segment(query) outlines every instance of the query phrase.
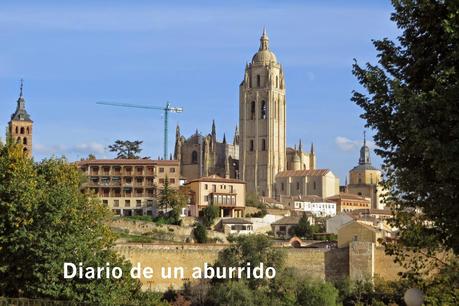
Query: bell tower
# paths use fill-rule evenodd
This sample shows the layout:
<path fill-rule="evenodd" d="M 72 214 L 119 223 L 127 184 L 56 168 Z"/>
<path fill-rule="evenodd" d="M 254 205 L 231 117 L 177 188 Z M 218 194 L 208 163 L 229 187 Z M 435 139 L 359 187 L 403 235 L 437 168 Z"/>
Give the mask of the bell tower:
<path fill-rule="evenodd" d="M 247 184 L 247 193 L 255 193 L 261 196 L 273 197 L 274 193 L 275 177 L 278 172 L 285 170 L 286 166 L 286 107 L 284 74 L 281 66 L 277 61 L 275 54 L 269 50 L 269 39 L 265 29 L 261 37 L 259 50 L 253 57 L 251 63 L 246 65 L 244 78 L 240 86 L 239 118 L 240 136 L 240 143 L 239 150 L 241 177 Z"/>
<path fill-rule="evenodd" d="M 23 81 L 21 78 L 20 92 L 15 113 L 11 114 L 11 119 L 8 126 L 9 128 L 9 136 L 14 142 L 22 144 L 24 152 L 30 157 L 32 157 L 32 130 L 33 122 L 30 117 L 25 108 L 25 100 L 23 96 Z"/>

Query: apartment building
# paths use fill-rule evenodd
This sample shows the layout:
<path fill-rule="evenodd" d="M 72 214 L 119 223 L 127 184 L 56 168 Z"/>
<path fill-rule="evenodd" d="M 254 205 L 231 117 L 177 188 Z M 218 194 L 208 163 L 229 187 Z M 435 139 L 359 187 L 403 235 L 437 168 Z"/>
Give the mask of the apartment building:
<path fill-rule="evenodd" d="M 87 192 L 92 192 L 100 197 L 103 203 L 113 211 L 115 215 L 129 216 L 136 215 L 156 215 L 157 207 L 157 198 L 167 178 L 170 187 L 174 188 L 178 188 L 180 183 L 180 177 L 179 162 L 174 160 L 127 159 L 109 159 L 99 160 L 95 159 L 93 160 L 84 160 L 76 163 L 80 170 L 87 176 L 88 180 L 83 186 Z"/>
<path fill-rule="evenodd" d="M 210 205 L 216 205 L 220 210 L 220 217 L 244 217 L 246 183 L 237 179 L 233 179 L 223 178 L 216 175 L 206 176 L 188 182 L 184 185 L 188 190 L 190 196 L 188 208 L 190 217 L 191 216 L 197 217 L 202 215 L 202 209 Z"/>

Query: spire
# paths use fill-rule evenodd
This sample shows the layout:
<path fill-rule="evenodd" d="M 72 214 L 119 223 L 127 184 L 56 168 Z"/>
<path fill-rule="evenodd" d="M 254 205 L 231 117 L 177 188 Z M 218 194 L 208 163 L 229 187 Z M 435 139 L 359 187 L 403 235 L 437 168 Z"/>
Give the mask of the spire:
<path fill-rule="evenodd" d="M 363 145 L 360 150 L 360 154 L 359 163 L 361 165 L 367 164 L 371 164 L 370 157 L 370 152 L 369 148 L 366 143 L 366 131 L 364 131 L 364 138 Z"/>
<path fill-rule="evenodd" d="M 268 50 L 269 50 L 269 39 L 266 30 L 266 26 L 265 28 L 264 26 L 262 35 L 260 39 L 260 46 L 259 51 Z"/>
<path fill-rule="evenodd" d="M 216 130 L 215 121 L 213 118 L 212 125 L 212 136 L 215 136 L 216 134 Z"/>
<path fill-rule="evenodd" d="M 312 141 L 311 143 L 310 154 L 314 154 L 315 153 L 314 150 L 314 145 Z"/>
<path fill-rule="evenodd" d="M 235 131 L 233 141 L 233 145 L 238 145 L 239 143 L 239 134 L 238 127 L 236 124 Z"/>
<path fill-rule="evenodd" d="M 298 149 L 301 154 L 302 151 L 302 141 L 300 137 L 299 141 L 299 145 Z"/>
<path fill-rule="evenodd" d="M 176 139 L 178 140 L 180 137 L 180 128 L 178 123 L 177 122 L 176 131 Z"/>
<path fill-rule="evenodd" d="M 30 116 L 27 112 L 25 108 L 25 100 L 23 96 L 23 79 L 21 79 L 20 84 L 20 90 L 19 97 L 17 101 L 17 107 L 15 113 L 11 115 L 11 120 L 23 121 L 27 121 L 32 122 L 30 118 Z"/>
<path fill-rule="evenodd" d="M 224 132 L 223 139 L 223 143 L 226 144 L 226 136 Z"/>
<path fill-rule="evenodd" d="M 21 77 L 20 83 L 21 81 L 20 86 L 20 97 L 23 97 L 23 80 Z"/>

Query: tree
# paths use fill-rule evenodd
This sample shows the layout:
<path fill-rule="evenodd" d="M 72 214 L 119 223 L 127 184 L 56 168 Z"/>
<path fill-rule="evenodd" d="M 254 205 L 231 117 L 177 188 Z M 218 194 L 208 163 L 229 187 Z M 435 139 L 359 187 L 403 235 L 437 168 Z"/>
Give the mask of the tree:
<path fill-rule="evenodd" d="M 179 190 L 170 187 L 168 179 L 166 175 L 163 187 L 160 192 L 159 203 L 159 208 L 164 210 L 165 214 L 168 218 L 167 222 L 173 224 L 179 225 L 181 221 L 180 218 L 182 208 L 186 206 L 186 195 Z"/>
<path fill-rule="evenodd" d="M 294 226 L 292 229 L 292 233 L 297 236 L 299 237 L 303 237 L 308 238 L 312 237 L 314 233 L 314 229 L 310 224 L 306 215 L 307 214 L 303 214 L 303 215 L 300 219 L 298 225 Z"/>
<path fill-rule="evenodd" d="M 202 220 L 203 224 L 205 227 L 209 227 L 213 224 L 214 220 L 218 217 L 220 212 L 219 208 L 214 205 L 209 205 L 202 210 L 203 214 Z"/>
<path fill-rule="evenodd" d="M 249 261 L 252 267 L 257 266 L 261 263 L 266 267 L 273 267 L 276 271 L 280 271 L 284 268 L 285 258 L 285 254 L 281 251 L 272 247 L 272 243 L 270 239 L 263 235 L 247 235 L 243 236 L 239 236 L 235 238 L 235 243 L 229 247 L 219 252 L 218 258 L 215 264 L 218 267 L 244 267 Z M 248 282 L 249 286 L 254 289 L 267 284 L 267 280 L 263 279 L 249 279 Z"/>
<path fill-rule="evenodd" d="M 142 141 L 128 141 L 116 140 L 114 144 L 113 145 L 109 145 L 110 152 L 116 152 L 117 154 L 117 159 L 138 159 L 141 157 L 138 155 L 142 150 L 139 146 L 144 142 Z"/>
<path fill-rule="evenodd" d="M 328 306 L 334 306 L 339 304 L 337 304 L 339 292 L 331 283 L 325 282 L 307 280 L 302 282 L 298 290 L 297 303 L 298 305 L 311 306 L 319 305 Z"/>
<path fill-rule="evenodd" d="M 196 223 L 193 229 L 193 235 L 198 243 L 206 243 L 208 240 L 207 234 L 207 230 L 205 226 L 198 222 L 199 223 Z"/>
<path fill-rule="evenodd" d="M 111 215 L 98 199 L 90 197 L 80 192 L 82 177 L 76 167 L 67 163 L 64 159 L 49 159 L 36 164 L 24 154 L 21 145 L 9 144 L 0 148 L 0 225 L 0 296 L 59 299 L 77 301 L 83 301 L 95 304 L 108 304 L 119 305 L 133 300 L 140 291 L 140 282 L 129 277 L 130 264 L 118 256 L 112 248 L 115 238 L 107 224 Z M 63 279 L 63 266 L 65 262 L 77 264 L 81 262 L 84 266 L 105 267 L 107 261 L 112 266 L 122 267 L 124 277 L 118 280 L 109 278 L 91 280 L 83 278 Z"/>
<path fill-rule="evenodd" d="M 401 230 L 397 244 L 387 244 L 387 251 L 409 270 L 403 275 L 415 282 L 421 282 L 439 268 L 441 270 L 450 264 L 450 259 L 441 258 L 445 251 L 451 250 L 457 255 L 459 251 L 459 210 L 457 206 L 459 199 L 459 91 L 459 53 L 457 48 L 459 41 L 459 3 L 454 1 L 422 0 L 393 0 L 395 10 L 391 18 L 402 32 L 396 43 L 386 38 L 374 41 L 379 60 L 377 66 L 367 63 L 364 68 L 354 63 L 353 72 L 367 93 L 354 92 L 352 100 L 365 110 L 361 117 L 367 121 L 366 126 L 376 130 L 375 141 L 378 147 L 376 153 L 383 158 L 385 174 L 384 186 L 387 191 L 386 203 L 396 212 L 393 224 Z M 455 287 L 451 284 L 443 287 Z"/>

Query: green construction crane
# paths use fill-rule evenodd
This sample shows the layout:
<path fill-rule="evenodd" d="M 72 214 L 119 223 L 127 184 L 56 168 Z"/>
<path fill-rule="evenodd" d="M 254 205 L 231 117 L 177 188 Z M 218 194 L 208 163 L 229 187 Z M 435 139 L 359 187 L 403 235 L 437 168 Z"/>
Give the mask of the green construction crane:
<path fill-rule="evenodd" d="M 137 108 L 148 109 L 163 110 L 164 112 L 164 160 L 168 160 L 168 113 L 170 112 L 175 113 L 179 113 L 183 112 L 183 108 L 181 107 L 171 107 L 171 103 L 167 102 L 165 107 L 156 106 L 138 105 L 134 104 L 122 103 L 107 102 L 100 101 L 95 103 L 97 104 L 115 106 L 124 107 Z"/>

